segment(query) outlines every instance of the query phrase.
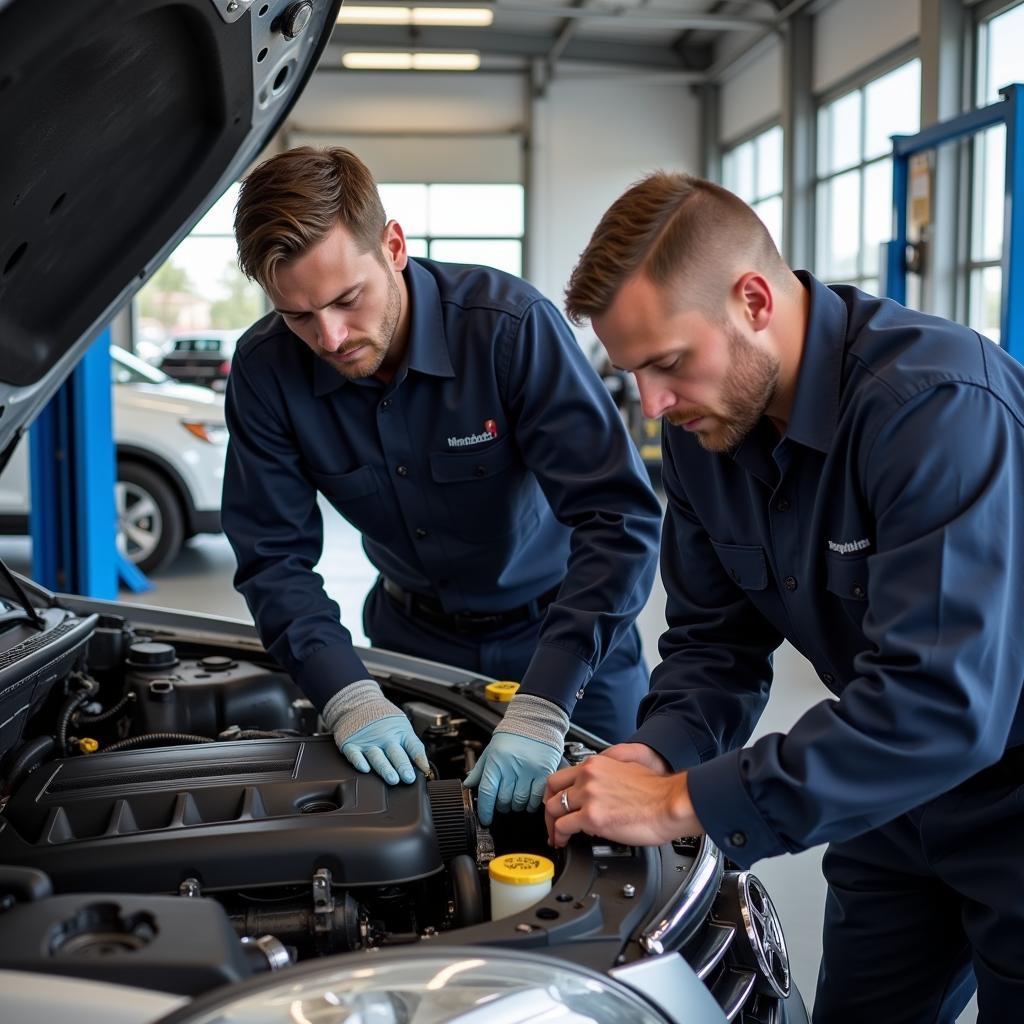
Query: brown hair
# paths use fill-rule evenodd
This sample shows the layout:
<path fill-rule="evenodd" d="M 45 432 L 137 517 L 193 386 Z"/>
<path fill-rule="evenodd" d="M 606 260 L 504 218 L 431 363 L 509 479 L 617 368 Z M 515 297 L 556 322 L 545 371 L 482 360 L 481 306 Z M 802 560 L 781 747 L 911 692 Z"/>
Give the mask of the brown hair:
<path fill-rule="evenodd" d="M 608 310 L 626 279 L 641 270 L 657 285 L 686 283 L 686 293 L 678 296 L 679 308 L 698 308 L 714 318 L 721 316 L 729 281 L 728 269 L 743 257 L 753 258 L 762 270 L 776 278 L 786 267 L 767 229 L 750 207 L 731 192 L 711 182 L 685 174 L 656 172 L 633 185 L 605 212 L 570 277 L 565 296 L 567 315 L 577 325 Z"/>
<path fill-rule="evenodd" d="M 274 280 L 278 266 L 304 253 L 324 239 L 339 222 L 351 232 L 362 252 L 372 251 L 382 259 L 379 249 L 386 220 L 374 179 L 365 164 L 349 150 L 338 147 L 322 149 L 303 147 L 287 151 L 262 162 L 243 180 L 235 210 L 234 227 L 242 273 L 265 287 Z"/>

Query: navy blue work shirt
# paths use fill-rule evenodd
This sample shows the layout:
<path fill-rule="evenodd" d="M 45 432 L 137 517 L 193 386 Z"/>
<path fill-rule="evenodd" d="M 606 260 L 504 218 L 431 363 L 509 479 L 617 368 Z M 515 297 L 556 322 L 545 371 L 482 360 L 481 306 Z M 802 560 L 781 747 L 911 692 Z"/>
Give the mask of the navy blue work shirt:
<path fill-rule="evenodd" d="M 547 609 L 536 652 L 522 681 L 522 691 L 548 698 L 569 713 L 600 662 L 643 608 L 654 578 L 661 509 L 613 402 L 558 311 L 526 282 L 493 269 L 411 260 L 404 274 L 410 301 L 410 332 L 405 358 L 392 381 L 348 380 L 312 352 L 274 312 L 261 320 L 240 341 L 233 362 L 225 404 L 230 436 L 221 520 L 239 561 L 234 583 L 246 599 L 264 644 L 319 708 L 347 683 L 370 677 L 314 567 L 321 556 L 323 533 L 317 491 L 362 533 L 364 548 L 374 567 L 405 589 L 439 598 L 446 612 L 495 612 L 522 606 L 561 583 L 557 598 Z"/>
<path fill-rule="evenodd" d="M 730 454 L 709 454 L 681 428 L 664 427 L 664 474 L 668 505 L 662 548 L 668 627 L 634 739 L 651 745 L 677 770 L 689 769 L 688 786 L 696 814 L 712 838 L 739 864 L 863 833 L 954 787 L 1024 741 L 1024 628 L 1024 368 L 991 342 L 962 326 L 918 313 L 846 286 L 826 287 L 806 273 L 798 275 L 810 294 L 809 322 L 792 414 L 783 438 L 766 417 Z M 763 708 L 772 678 L 771 654 L 785 637 L 800 651 L 836 696 L 813 707 L 785 734 L 771 734 L 743 748 Z"/>

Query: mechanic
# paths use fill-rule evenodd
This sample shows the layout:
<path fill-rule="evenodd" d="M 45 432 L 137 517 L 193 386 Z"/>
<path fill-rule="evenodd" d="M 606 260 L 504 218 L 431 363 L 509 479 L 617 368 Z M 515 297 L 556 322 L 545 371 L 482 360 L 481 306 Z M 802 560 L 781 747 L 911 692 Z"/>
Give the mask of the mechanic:
<path fill-rule="evenodd" d="M 620 739 L 635 727 L 637 707 L 650 682 L 634 621 L 653 585 L 661 510 L 619 414 L 559 312 L 530 285 L 498 270 L 409 258 L 401 226 L 386 216 L 369 169 L 348 150 L 300 148 L 277 155 L 254 169 L 242 184 L 234 221 L 241 267 L 268 295 L 275 309 L 245 333 L 233 361 L 225 408 L 230 436 L 224 484 L 223 525 L 239 561 L 234 583 L 247 601 L 263 642 L 318 708 L 343 753 L 359 771 L 375 770 L 387 783 L 414 781 L 413 763 L 427 772 L 425 750 L 404 714 L 385 697 L 358 655 L 314 568 L 321 556 L 323 534 L 318 491 L 362 533 L 364 550 L 380 574 L 364 605 L 364 630 L 374 645 L 522 683 L 466 784 L 479 785 L 479 817 L 489 825 L 494 810 L 539 809 L 546 778 L 559 762 L 570 719 L 602 737 Z"/>
<path fill-rule="evenodd" d="M 646 415 L 664 417 L 664 479 L 668 502 L 660 562 L 667 591 L 667 629 L 637 730 L 629 741 L 549 779 L 545 804 L 550 839 L 558 846 L 581 830 L 624 843 L 653 844 L 704 831 L 739 865 L 827 842 L 824 948 L 813 1017 L 822 1022 L 954 1021 L 977 982 L 981 1021 L 1020 1021 L 1024 1001 L 1024 635 L 1019 620 L 1024 594 L 1024 367 L 973 330 L 787 268 L 754 211 L 724 189 L 688 175 L 658 173 L 633 186 L 606 212 L 571 277 L 566 300 L 571 319 L 589 318 L 614 364 L 636 374 Z M 745 747 L 770 692 L 773 652 L 786 638 L 806 657 L 835 696 L 809 709 L 786 734 L 770 734 Z"/>

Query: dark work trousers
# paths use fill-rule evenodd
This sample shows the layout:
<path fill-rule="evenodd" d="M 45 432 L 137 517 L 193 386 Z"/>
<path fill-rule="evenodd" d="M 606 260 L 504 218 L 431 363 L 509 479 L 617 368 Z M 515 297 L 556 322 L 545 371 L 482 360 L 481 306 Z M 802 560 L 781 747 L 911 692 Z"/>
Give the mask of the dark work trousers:
<path fill-rule="evenodd" d="M 374 646 L 464 668 L 495 679 L 521 681 L 537 645 L 541 621 L 526 622 L 478 634 L 449 632 L 409 615 L 387 596 L 378 580 L 366 599 L 363 612 L 364 631 Z M 642 654 L 639 635 L 634 624 L 602 663 L 586 687 L 583 699 L 577 701 L 571 718 L 572 722 L 610 742 L 619 742 L 635 730 L 638 703 L 649 689 L 649 672 Z"/>
<path fill-rule="evenodd" d="M 825 914 L 823 955 L 813 1015 L 816 1024 L 953 1024 L 977 985 L 980 1023 L 1019 1024 L 1024 1020 L 1024 746 L 1007 751 L 1002 760 L 945 794 L 882 827 L 828 848 L 822 865 L 829 885 Z"/>

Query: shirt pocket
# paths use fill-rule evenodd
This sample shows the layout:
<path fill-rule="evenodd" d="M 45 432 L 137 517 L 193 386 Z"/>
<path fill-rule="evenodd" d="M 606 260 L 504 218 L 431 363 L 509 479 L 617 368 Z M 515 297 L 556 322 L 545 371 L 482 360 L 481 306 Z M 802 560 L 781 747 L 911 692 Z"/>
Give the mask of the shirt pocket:
<path fill-rule="evenodd" d="M 383 501 L 376 473 L 372 467 L 365 465 L 346 473 L 332 474 L 311 470 L 310 474 L 318 489 L 341 515 L 369 538 L 381 542 L 391 539 L 395 532 L 395 521 L 392 509 Z"/>
<path fill-rule="evenodd" d="M 507 437 L 496 442 L 471 451 L 437 452 L 429 454 L 431 476 L 443 496 L 447 508 L 449 523 L 454 534 L 472 543 L 481 543 L 507 536 L 515 531 L 526 521 L 534 522 L 536 518 L 531 504 L 523 505 L 520 483 L 513 471 L 520 463 L 514 446 Z"/>
<path fill-rule="evenodd" d="M 843 556 L 829 553 L 826 557 L 826 590 L 840 600 L 843 610 L 853 623 L 860 629 L 867 609 L 868 579 L 868 556 Z"/>
<path fill-rule="evenodd" d="M 768 582 L 767 562 L 764 547 L 757 545 L 726 544 L 711 540 L 711 544 L 730 579 L 738 586 L 747 591 L 760 591 L 766 589 Z"/>

